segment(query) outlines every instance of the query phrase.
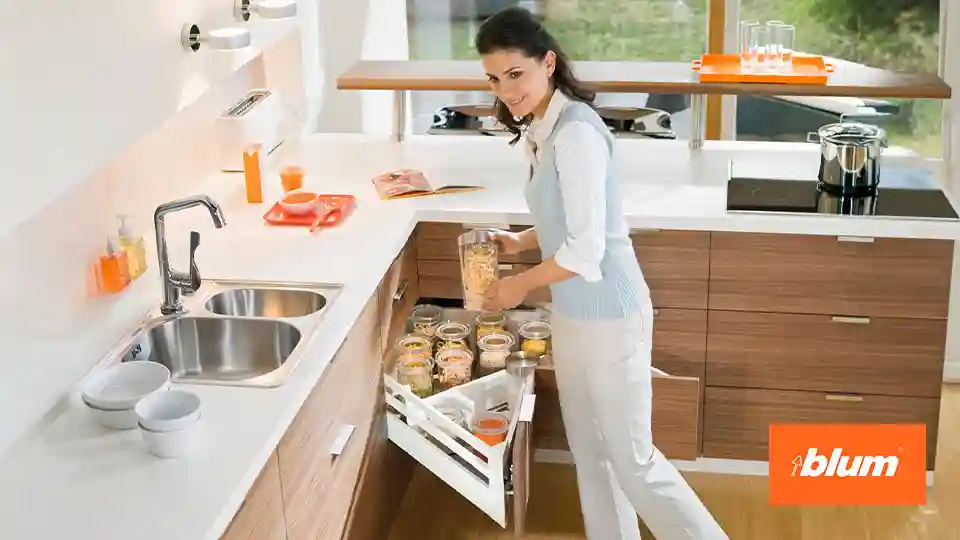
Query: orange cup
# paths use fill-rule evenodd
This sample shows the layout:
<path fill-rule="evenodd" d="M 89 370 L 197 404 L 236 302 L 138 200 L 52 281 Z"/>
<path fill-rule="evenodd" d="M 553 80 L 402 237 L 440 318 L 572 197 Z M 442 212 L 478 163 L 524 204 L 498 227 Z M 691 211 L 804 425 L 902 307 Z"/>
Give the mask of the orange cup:
<path fill-rule="evenodd" d="M 292 165 L 281 168 L 280 175 L 284 193 L 303 188 L 304 171 L 300 166 Z"/>

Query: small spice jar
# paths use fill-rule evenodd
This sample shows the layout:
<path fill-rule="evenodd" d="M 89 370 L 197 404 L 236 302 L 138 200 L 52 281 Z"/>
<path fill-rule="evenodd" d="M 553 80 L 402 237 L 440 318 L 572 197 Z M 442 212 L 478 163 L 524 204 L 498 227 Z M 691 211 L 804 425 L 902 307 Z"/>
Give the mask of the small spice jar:
<path fill-rule="evenodd" d="M 505 441 L 509 428 L 510 421 L 504 414 L 485 411 L 476 414 L 473 424 L 473 432 L 476 437 L 490 446 L 495 446 Z"/>
<path fill-rule="evenodd" d="M 397 374 L 397 381 L 402 385 L 410 386 L 412 392 L 419 397 L 424 398 L 433 394 L 433 364 L 430 358 L 413 354 L 401 357 L 398 361 Z"/>
<path fill-rule="evenodd" d="M 436 337 L 438 341 L 437 352 L 441 351 L 448 348 L 455 348 L 468 349 L 467 339 L 470 333 L 470 329 L 468 325 L 461 323 L 452 321 L 448 321 L 440 325 L 436 331 Z"/>
<path fill-rule="evenodd" d="M 551 325 L 546 321 L 537 320 L 524 322 L 517 331 L 521 338 L 521 350 L 528 353 L 542 355 L 546 354 L 548 349 L 551 332 Z"/>
<path fill-rule="evenodd" d="M 438 370 L 437 385 L 443 390 L 449 389 L 468 382 L 471 380 L 472 370 L 472 366 L 474 358 L 472 352 L 465 348 L 451 347 L 437 352 L 436 362 Z"/>
<path fill-rule="evenodd" d="M 411 329 L 414 334 L 422 336 L 433 342 L 436 330 L 442 320 L 443 310 L 438 306 L 427 304 L 422 304 L 415 306 L 410 317 Z"/>
<path fill-rule="evenodd" d="M 476 339 L 479 341 L 485 335 L 494 332 L 504 332 L 506 325 L 506 315 L 502 312 L 485 312 L 477 315 L 475 319 Z"/>
<path fill-rule="evenodd" d="M 507 359 L 516 341 L 511 334 L 504 332 L 493 332 L 485 335 L 478 340 L 479 356 L 479 371 L 481 377 L 495 372 L 505 368 Z"/>

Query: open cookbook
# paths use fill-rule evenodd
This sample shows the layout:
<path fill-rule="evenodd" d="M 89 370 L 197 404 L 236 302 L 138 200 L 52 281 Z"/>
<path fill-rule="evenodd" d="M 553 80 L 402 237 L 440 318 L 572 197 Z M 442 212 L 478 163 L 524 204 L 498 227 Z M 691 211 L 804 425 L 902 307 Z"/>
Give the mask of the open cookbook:
<path fill-rule="evenodd" d="M 447 185 L 433 186 L 420 170 L 403 169 L 375 176 L 372 181 L 380 197 L 384 200 L 464 192 L 484 189 L 483 186 L 463 185 Z"/>

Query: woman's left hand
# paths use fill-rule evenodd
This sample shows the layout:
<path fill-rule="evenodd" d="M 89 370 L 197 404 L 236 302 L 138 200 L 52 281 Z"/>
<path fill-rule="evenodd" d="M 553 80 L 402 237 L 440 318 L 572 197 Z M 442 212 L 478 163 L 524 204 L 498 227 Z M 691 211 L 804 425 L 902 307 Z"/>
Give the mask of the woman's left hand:
<path fill-rule="evenodd" d="M 510 276 L 499 280 L 495 282 L 488 288 L 483 309 L 489 311 L 498 311 L 508 309 L 512 309 L 520 305 L 529 292 L 521 280 L 514 276 Z"/>

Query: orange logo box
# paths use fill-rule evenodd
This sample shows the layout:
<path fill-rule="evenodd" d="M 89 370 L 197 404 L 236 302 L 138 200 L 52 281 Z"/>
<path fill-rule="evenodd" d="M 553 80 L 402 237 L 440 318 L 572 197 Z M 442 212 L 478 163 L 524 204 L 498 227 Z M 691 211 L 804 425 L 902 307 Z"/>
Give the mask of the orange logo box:
<path fill-rule="evenodd" d="M 921 505 L 926 503 L 926 426 L 922 424 L 772 424 L 769 433 L 770 505 Z"/>

